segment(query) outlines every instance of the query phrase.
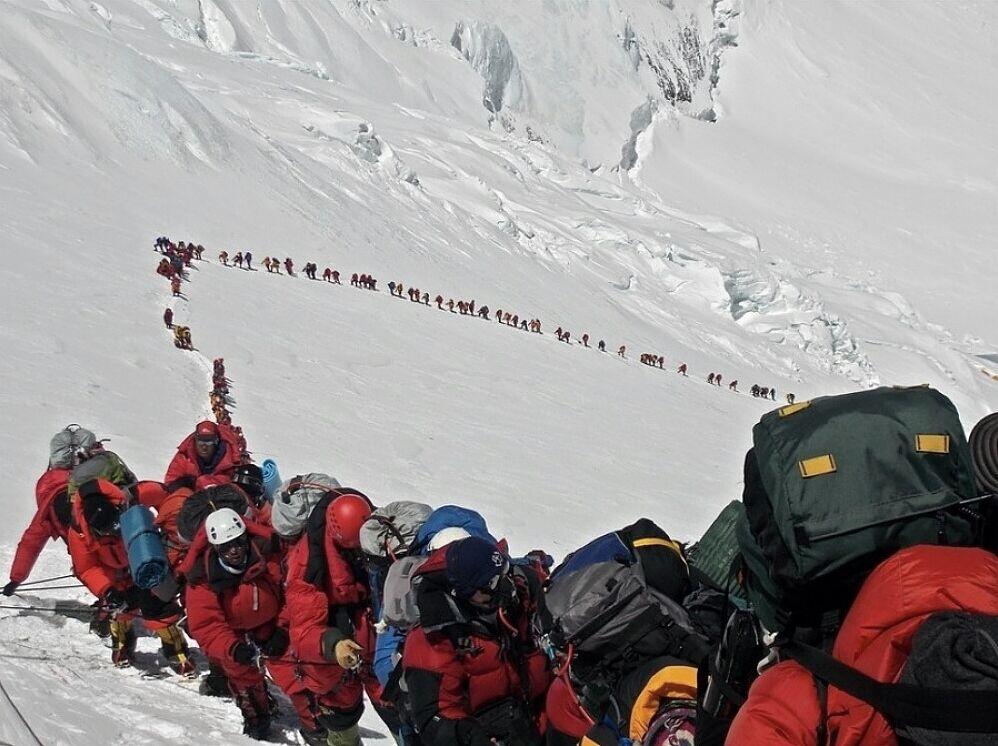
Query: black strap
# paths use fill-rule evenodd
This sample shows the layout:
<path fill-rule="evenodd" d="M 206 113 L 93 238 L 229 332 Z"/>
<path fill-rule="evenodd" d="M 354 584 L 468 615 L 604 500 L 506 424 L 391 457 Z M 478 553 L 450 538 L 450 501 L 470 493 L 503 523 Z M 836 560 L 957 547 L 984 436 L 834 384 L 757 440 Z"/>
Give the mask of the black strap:
<path fill-rule="evenodd" d="M 728 700 L 733 704 L 736 709 L 744 705 L 747 699 L 745 695 L 734 689 L 726 680 L 722 672 L 718 669 L 715 656 L 711 656 L 707 659 L 707 663 L 710 680 L 709 686 L 714 687 Z"/>
<path fill-rule="evenodd" d="M 779 650 L 783 655 L 796 661 L 818 678 L 839 689 L 867 703 L 882 714 L 893 724 L 948 732 L 971 733 L 998 733 L 998 689 L 980 690 L 930 688 L 907 684 L 890 684 L 879 682 L 871 678 L 814 647 L 795 641 L 780 644 Z"/>

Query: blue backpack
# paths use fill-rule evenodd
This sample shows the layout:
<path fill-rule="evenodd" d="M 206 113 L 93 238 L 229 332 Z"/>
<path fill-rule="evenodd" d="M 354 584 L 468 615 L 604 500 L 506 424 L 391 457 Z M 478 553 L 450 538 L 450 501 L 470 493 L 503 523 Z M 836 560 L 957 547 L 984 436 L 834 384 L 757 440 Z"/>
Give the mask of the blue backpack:
<path fill-rule="evenodd" d="M 454 505 L 445 505 L 434 510 L 420 528 L 417 533 L 412 554 L 424 554 L 429 543 L 438 532 L 446 528 L 461 528 L 465 530 L 472 536 L 484 538 L 494 543 L 498 542 L 489 532 L 484 518 L 481 514 L 473 510 Z"/>

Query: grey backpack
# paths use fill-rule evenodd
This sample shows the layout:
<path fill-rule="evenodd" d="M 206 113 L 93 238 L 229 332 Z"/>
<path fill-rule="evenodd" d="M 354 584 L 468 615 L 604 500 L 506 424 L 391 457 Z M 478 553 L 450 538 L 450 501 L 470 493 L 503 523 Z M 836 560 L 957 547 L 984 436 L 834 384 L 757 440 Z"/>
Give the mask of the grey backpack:
<path fill-rule="evenodd" d="M 554 574 L 544 598 L 544 608 L 538 618 L 543 632 L 554 647 L 563 650 L 570 648 L 580 653 L 602 653 L 623 648 L 638 641 L 653 629 L 677 626 L 683 630 L 690 631 L 689 615 L 682 606 L 649 586 L 639 562 L 623 563 L 615 558 L 582 566 L 577 570 Z"/>
<path fill-rule="evenodd" d="M 339 488 L 341 484 L 334 478 L 324 473 L 308 473 L 283 482 L 274 497 L 272 505 L 271 522 L 275 531 L 282 537 L 295 537 L 301 534 L 305 529 L 308 518 L 316 504 L 330 491 Z"/>
<path fill-rule="evenodd" d="M 48 468 L 72 469 L 92 451 L 99 443 L 94 433 L 74 423 L 69 425 L 51 438 L 50 445 L 50 456 Z"/>
<path fill-rule="evenodd" d="M 422 503 L 410 501 L 396 501 L 374 511 L 360 529 L 360 545 L 364 553 L 370 557 L 387 561 L 407 554 L 416 537 L 417 533 L 433 510 L 430 506 Z"/>
<path fill-rule="evenodd" d="M 382 616 L 381 623 L 405 631 L 419 624 L 420 617 L 416 599 L 416 587 L 415 576 L 417 572 L 428 559 L 425 555 L 400 558 L 390 566 L 384 584 L 382 604 Z"/>

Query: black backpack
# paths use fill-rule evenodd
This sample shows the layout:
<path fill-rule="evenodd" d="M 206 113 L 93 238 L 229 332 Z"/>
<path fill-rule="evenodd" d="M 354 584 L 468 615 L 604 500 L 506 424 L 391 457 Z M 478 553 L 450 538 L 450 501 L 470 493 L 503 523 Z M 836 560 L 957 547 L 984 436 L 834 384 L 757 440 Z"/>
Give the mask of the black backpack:
<path fill-rule="evenodd" d="M 235 484 L 223 484 L 205 488 L 190 495 L 181 506 L 176 522 L 178 535 L 182 541 L 190 544 L 210 513 L 222 508 L 229 508 L 242 516 L 246 516 L 251 506 L 250 498 Z"/>

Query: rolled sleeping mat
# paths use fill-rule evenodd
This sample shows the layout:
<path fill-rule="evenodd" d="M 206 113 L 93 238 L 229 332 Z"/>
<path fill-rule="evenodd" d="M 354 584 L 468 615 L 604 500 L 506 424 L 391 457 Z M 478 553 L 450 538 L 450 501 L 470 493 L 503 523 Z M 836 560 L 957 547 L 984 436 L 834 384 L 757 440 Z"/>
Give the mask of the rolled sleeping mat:
<path fill-rule="evenodd" d="M 130 571 L 134 583 L 141 589 L 151 589 L 163 583 L 170 576 L 170 568 L 159 532 L 155 525 L 152 512 L 146 506 L 136 505 L 123 512 L 120 522 L 121 534 L 126 547 Z"/>
<path fill-rule="evenodd" d="M 264 488 L 267 499 L 273 503 L 274 496 L 279 490 L 282 482 L 277 464 L 274 460 L 268 458 L 263 461 L 261 465 L 263 476 Z"/>
<path fill-rule="evenodd" d="M 993 413 L 986 416 L 975 425 L 969 437 L 969 442 L 972 458 L 972 463 L 976 484 L 979 494 L 998 494 L 998 413 Z"/>

